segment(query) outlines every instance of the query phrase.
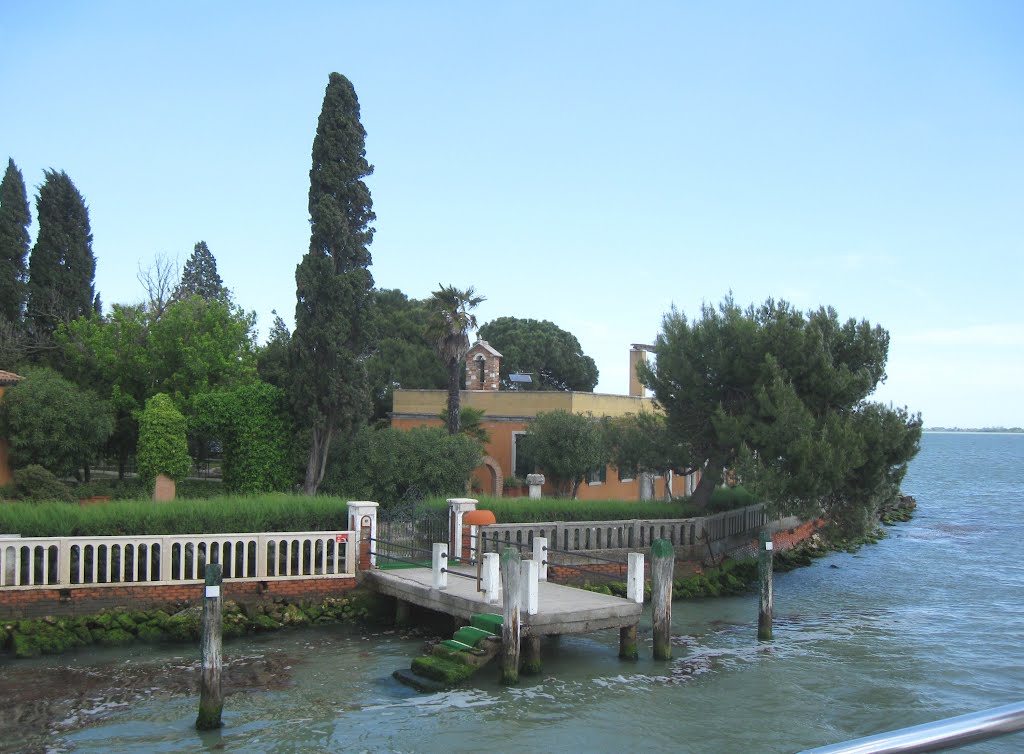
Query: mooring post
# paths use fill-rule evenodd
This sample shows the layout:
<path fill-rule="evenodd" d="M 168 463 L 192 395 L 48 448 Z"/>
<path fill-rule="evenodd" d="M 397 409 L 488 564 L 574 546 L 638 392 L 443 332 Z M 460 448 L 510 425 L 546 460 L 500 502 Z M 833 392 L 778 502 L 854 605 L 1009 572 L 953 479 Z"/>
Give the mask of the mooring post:
<path fill-rule="evenodd" d="M 518 684 L 520 654 L 522 597 L 522 579 L 521 558 L 517 548 L 505 548 L 500 557 L 503 598 L 502 654 L 500 682 L 506 685 Z"/>
<path fill-rule="evenodd" d="M 671 660 L 671 638 L 672 592 L 674 569 L 674 548 L 669 540 L 659 539 L 652 542 L 652 608 L 653 630 L 653 655 L 656 660 Z"/>
<path fill-rule="evenodd" d="M 535 537 L 533 541 L 533 560 L 538 563 L 539 571 L 539 581 L 548 581 L 547 545 L 548 539 L 544 537 Z"/>
<path fill-rule="evenodd" d="M 770 533 L 766 530 L 762 530 L 760 537 L 760 545 L 758 569 L 760 586 L 760 592 L 758 622 L 758 640 L 772 640 L 773 604 L 773 543 Z"/>
<path fill-rule="evenodd" d="M 222 600 L 221 596 L 222 568 L 221 564 L 206 564 L 205 569 L 205 592 L 202 616 L 200 697 L 198 716 L 195 725 L 198 730 L 212 730 L 222 726 L 223 697 L 221 676 L 222 672 Z"/>
<path fill-rule="evenodd" d="M 522 600 L 523 607 L 527 615 L 536 615 L 539 610 L 539 568 L 537 562 L 533 560 L 526 560 L 521 562 L 521 569 L 522 587 L 523 591 Z"/>
<path fill-rule="evenodd" d="M 627 595 L 627 599 L 639 604 L 644 603 L 645 591 L 645 557 L 643 552 L 630 552 L 628 556 Z"/>
<path fill-rule="evenodd" d="M 433 589 L 444 590 L 447 588 L 448 546 L 446 543 L 433 543 L 432 555 Z"/>
<path fill-rule="evenodd" d="M 483 564 L 482 583 L 488 604 L 495 604 L 499 603 L 501 590 L 500 573 L 499 554 L 495 552 L 489 552 L 484 554 L 483 559 Z"/>
<path fill-rule="evenodd" d="M 628 554 L 627 598 L 639 604 L 643 604 L 645 583 L 644 572 L 644 553 L 632 552 Z M 619 655 L 620 659 L 639 660 L 638 645 L 638 624 L 620 627 L 620 646 Z"/>

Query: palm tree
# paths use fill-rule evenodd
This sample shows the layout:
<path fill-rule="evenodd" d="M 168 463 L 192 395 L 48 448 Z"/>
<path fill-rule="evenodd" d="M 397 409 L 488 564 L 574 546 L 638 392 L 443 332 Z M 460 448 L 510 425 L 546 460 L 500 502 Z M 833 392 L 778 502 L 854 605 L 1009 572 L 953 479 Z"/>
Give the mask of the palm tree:
<path fill-rule="evenodd" d="M 448 371 L 447 427 L 450 434 L 458 434 L 460 430 L 460 380 L 463 361 L 470 348 L 469 330 L 477 328 L 477 318 L 471 311 L 486 299 L 477 295 L 473 287 L 461 291 L 452 286 L 443 286 L 433 293 L 429 302 L 431 311 L 429 333 L 435 349 Z"/>

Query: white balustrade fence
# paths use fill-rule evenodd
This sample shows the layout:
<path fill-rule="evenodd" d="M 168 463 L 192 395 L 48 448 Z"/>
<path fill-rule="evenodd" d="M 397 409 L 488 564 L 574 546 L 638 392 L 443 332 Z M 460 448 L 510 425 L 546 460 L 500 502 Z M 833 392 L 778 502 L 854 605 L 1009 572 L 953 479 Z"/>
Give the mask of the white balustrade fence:
<path fill-rule="evenodd" d="M 273 580 L 318 577 L 353 577 L 358 561 L 356 532 L 283 532 L 127 537 L 17 538 L 0 539 L 0 587 L 29 586 L 45 587 L 96 584 L 172 583 L 203 580 L 207 562 L 222 564 L 225 579 Z"/>
<path fill-rule="evenodd" d="M 759 529 L 769 522 L 763 505 L 756 505 L 710 516 L 684 519 L 599 521 L 585 522 L 553 522 L 526 524 L 494 524 L 480 527 L 481 549 L 485 551 L 496 551 L 502 544 L 513 543 L 525 546 L 530 545 L 535 537 L 546 537 L 553 549 L 569 551 L 585 551 L 647 548 L 655 539 L 666 539 L 678 546 L 697 546 L 722 540 L 732 536 Z"/>

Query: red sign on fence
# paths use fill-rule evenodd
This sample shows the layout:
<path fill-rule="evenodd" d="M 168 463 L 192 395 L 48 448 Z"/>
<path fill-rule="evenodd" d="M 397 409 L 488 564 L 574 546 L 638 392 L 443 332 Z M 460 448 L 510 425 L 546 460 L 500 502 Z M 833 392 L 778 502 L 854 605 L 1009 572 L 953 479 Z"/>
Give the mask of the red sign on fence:
<path fill-rule="evenodd" d="M 338 533 L 335 538 L 337 544 L 347 543 L 348 539 L 348 533 Z"/>

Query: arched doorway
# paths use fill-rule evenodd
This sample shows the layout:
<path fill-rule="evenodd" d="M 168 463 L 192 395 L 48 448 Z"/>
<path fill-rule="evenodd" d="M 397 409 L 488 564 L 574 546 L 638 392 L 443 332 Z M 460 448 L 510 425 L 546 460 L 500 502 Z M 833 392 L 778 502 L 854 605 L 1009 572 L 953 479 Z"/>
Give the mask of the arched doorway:
<path fill-rule="evenodd" d="M 502 497 L 504 478 L 501 468 L 496 459 L 488 455 L 483 457 L 479 466 L 474 469 L 472 476 L 474 482 L 487 496 Z"/>

